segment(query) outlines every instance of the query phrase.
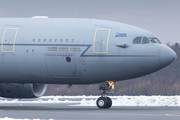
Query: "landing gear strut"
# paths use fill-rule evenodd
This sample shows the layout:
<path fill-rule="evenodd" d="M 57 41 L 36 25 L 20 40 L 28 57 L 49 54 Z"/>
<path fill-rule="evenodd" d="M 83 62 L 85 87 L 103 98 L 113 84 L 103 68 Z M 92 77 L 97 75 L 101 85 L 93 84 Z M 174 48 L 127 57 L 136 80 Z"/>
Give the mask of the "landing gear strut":
<path fill-rule="evenodd" d="M 114 82 L 112 81 L 108 81 L 100 83 L 100 85 L 99 90 L 103 90 L 102 95 L 101 93 L 101 97 L 98 98 L 96 102 L 97 107 L 101 109 L 106 108 L 110 108 L 112 105 L 112 101 L 108 96 L 107 98 L 107 94 L 110 94 L 112 89 L 114 89 Z"/>

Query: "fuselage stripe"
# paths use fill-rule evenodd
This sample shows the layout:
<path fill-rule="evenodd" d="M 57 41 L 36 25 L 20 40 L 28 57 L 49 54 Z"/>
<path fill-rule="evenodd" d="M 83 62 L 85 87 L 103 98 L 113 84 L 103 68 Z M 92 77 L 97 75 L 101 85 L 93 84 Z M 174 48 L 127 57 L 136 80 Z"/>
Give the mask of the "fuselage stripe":
<path fill-rule="evenodd" d="M 84 44 L 85 45 L 79 44 L 17 44 L 16 42 L 15 46 L 83 46 L 87 47 L 84 51 L 80 56 L 81 57 L 158 57 L 158 55 L 109 55 L 101 54 L 103 55 L 97 54 L 99 55 L 95 54 L 97 55 L 84 55 L 87 51 L 92 45 Z M 3 44 L 3 46 L 6 45 L 13 45 L 11 44 Z"/>

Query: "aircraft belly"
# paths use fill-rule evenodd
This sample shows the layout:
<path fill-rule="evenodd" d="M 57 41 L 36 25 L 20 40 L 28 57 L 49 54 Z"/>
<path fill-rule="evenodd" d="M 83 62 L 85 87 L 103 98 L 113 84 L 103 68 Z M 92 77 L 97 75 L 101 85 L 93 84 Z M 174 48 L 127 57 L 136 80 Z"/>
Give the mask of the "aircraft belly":
<path fill-rule="evenodd" d="M 120 57 L 91 57 L 85 58 L 86 60 L 85 59 L 86 64 L 84 65 L 79 65 L 78 68 L 78 72 L 82 82 L 92 83 L 101 82 L 109 80 L 117 81 L 122 80 L 128 79 L 141 76 L 152 72 L 157 69 L 157 68 L 159 65 L 159 57 L 154 55 L 155 56 L 141 56 L 141 57 L 138 55 L 133 56 L 129 55 L 129 57 L 125 56 L 127 57 L 118 56 Z M 151 62 L 149 61 L 154 62 L 155 65 L 156 63 L 156 67 L 153 66 L 147 63 Z"/>
<path fill-rule="evenodd" d="M 84 82 L 100 82 L 108 80 L 120 80 L 126 73 L 127 75 L 127 69 L 128 69 L 126 65 L 129 63 L 123 61 L 128 61 L 122 58 L 112 57 L 89 57 L 85 59 L 86 64 L 84 66 L 83 64 L 78 66 L 78 73 L 83 83 Z"/>
<path fill-rule="evenodd" d="M 12 83 L 16 82 L 23 83 L 32 83 L 45 82 L 45 79 L 50 79 L 50 78 L 47 71 L 45 63 L 45 58 L 43 52 L 37 47 L 28 47 L 24 46 L 16 45 L 15 50 L 15 52 L 11 53 L 7 53 L 5 52 L 1 53 L 0 62 L 0 81 L 2 82 Z"/>
<path fill-rule="evenodd" d="M 43 72 L 44 68 L 40 65 L 38 64 L 40 63 L 22 63 L 14 62 L 10 62 L 8 63 L 3 63 L 3 65 L 1 65 L 0 76 L 1 76 L 0 79 L 1 79 L 0 81 L 3 81 L 9 83 L 19 82 L 22 83 L 31 82 L 29 83 L 35 82 L 39 82 L 45 80 L 42 78 L 46 78 L 48 77 L 43 75 L 46 75 L 44 71 Z"/>

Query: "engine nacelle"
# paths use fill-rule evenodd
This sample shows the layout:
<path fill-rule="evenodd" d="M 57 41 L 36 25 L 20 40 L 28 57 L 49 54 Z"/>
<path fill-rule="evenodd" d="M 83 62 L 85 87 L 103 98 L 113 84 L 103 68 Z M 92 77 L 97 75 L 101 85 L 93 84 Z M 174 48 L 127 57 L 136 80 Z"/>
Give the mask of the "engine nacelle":
<path fill-rule="evenodd" d="M 35 98 L 40 97 L 45 93 L 47 88 L 47 84 L 8 84 L 2 83 L 4 84 L 0 84 L 0 97 L 13 98 Z"/>

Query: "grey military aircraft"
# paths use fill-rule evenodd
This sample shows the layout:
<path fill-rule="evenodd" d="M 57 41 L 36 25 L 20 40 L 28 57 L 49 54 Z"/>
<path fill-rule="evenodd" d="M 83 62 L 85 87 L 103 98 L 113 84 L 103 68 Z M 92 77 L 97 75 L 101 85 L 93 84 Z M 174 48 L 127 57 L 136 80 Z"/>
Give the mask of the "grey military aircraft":
<path fill-rule="evenodd" d="M 10 98 L 34 98 L 42 96 L 45 92 L 48 84 L 67 84 L 71 85 L 76 84 L 95 84 L 100 83 L 100 88 L 103 92 L 96 102 L 98 108 L 110 108 L 112 105 L 112 100 L 107 95 L 114 87 L 114 82 L 140 77 L 152 73 L 165 67 L 174 61 L 177 56 L 173 50 L 167 46 L 162 44 L 152 33 L 143 29 L 133 26 L 121 23 L 110 21 L 94 19 L 70 18 L 57 18 L 36 17 L 32 18 L 0 18 L 0 35 L 2 39 L 0 44 L 0 96 Z"/>

